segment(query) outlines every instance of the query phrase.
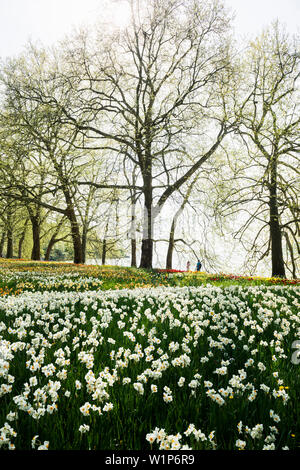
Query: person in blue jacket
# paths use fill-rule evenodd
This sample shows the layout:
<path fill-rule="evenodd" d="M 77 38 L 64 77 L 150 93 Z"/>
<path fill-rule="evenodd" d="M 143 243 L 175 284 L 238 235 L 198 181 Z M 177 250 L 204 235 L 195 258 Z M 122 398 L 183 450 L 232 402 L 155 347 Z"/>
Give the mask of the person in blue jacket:
<path fill-rule="evenodd" d="M 202 265 L 199 259 L 196 266 L 196 270 L 199 271 L 201 270 Z"/>

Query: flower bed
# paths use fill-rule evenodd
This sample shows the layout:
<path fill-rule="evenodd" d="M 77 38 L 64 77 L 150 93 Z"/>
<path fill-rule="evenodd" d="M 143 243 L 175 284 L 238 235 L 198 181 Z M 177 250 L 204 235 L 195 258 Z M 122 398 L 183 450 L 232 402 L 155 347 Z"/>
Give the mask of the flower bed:
<path fill-rule="evenodd" d="M 173 449 L 296 449 L 299 445 L 299 364 L 293 359 L 293 342 L 299 338 L 299 287 L 283 286 L 220 287 L 210 285 L 200 287 L 139 289 L 133 290 L 107 291 L 25 293 L 0 299 L 0 447 L 15 449 Z"/>

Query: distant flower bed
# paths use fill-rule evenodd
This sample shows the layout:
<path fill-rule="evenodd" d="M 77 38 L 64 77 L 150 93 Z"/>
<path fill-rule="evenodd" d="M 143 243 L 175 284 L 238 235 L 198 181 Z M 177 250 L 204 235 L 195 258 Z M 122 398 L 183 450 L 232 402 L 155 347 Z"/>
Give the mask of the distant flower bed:
<path fill-rule="evenodd" d="M 172 269 L 157 269 L 158 272 L 165 273 L 182 273 L 187 272 L 187 271 Z"/>
<path fill-rule="evenodd" d="M 248 276 L 228 274 L 224 274 L 223 273 L 219 274 L 213 275 L 208 275 L 208 280 L 212 281 L 227 280 L 255 282 L 260 281 L 266 282 L 272 284 L 295 285 L 300 283 L 300 279 L 287 279 L 275 277 Z"/>
<path fill-rule="evenodd" d="M 158 269 L 157 271 L 161 273 L 177 274 L 185 274 L 187 277 L 187 279 L 194 279 L 195 275 L 204 281 L 209 282 L 234 281 L 249 282 L 260 283 L 258 282 L 266 283 L 271 285 L 275 284 L 288 285 L 295 285 L 300 284 L 300 279 L 287 279 L 272 277 L 250 276 L 221 273 L 212 274 L 201 271 L 187 271 L 171 269 L 168 270 L 164 269 Z"/>

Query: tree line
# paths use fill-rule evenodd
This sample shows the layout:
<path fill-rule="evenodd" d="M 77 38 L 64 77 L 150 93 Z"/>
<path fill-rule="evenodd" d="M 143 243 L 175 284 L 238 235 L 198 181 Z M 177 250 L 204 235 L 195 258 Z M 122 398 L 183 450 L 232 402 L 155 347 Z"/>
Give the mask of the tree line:
<path fill-rule="evenodd" d="M 126 28 L 113 30 L 98 22 L 93 29 L 81 29 L 51 48 L 28 44 L 25 53 L 1 63 L 0 165 L 0 257 L 6 244 L 6 257 L 12 257 L 12 233 L 19 219 L 19 255 L 24 233 L 30 224 L 32 235 L 32 259 L 40 259 L 43 220 L 47 220 L 49 253 L 57 240 L 70 240 L 75 263 L 85 263 L 87 244 L 99 238 L 103 260 L 110 241 L 111 248 L 121 246 L 125 235 L 130 241 L 131 265 L 152 268 L 157 221 L 165 208 L 173 204 L 166 255 L 166 267 L 171 268 L 175 243 L 187 244 L 193 252 L 193 244 L 182 237 L 176 238 L 176 225 L 182 213 L 200 208 L 214 220 L 215 227 L 235 226 L 232 236 L 245 247 L 249 260 L 257 264 L 270 258 L 272 276 L 297 276 L 299 265 L 299 66 L 299 38 L 290 36 L 278 22 L 240 48 L 233 39 L 231 18 L 222 0 L 130 0 L 131 20 Z M 137 261 L 137 245 L 140 236 L 141 258 Z"/>

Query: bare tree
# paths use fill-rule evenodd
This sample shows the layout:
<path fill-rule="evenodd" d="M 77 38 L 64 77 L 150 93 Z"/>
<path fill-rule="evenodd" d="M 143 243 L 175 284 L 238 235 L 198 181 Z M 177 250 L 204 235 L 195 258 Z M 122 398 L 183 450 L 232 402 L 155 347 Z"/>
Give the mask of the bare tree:
<path fill-rule="evenodd" d="M 62 116 L 81 133 L 85 148 L 89 147 L 89 139 L 93 139 L 92 147 L 99 150 L 110 149 L 115 158 L 126 156 L 139 168 L 140 178 L 136 185 L 127 185 L 122 174 L 110 184 L 106 181 L 106 187 L 131 188 L 142 193 L 144 201 L 144 232 L 140 266 L 152 267 L 153 243 L 153 227 L 155 219 L 165 203 L 214 153 L 224 138 L 232 130 L 231 113 L 228 104 L 228 89 L 224 90 L 232 75 L 228 40 L 229 20 L 221 1 L 191 0 L 184 2 L 177 0 L 131 0 L 132 22 L 126 31 L 104 40 L 103 27 L 95 41 L 85 33 L 80 33 L 75 43 L 65 42 L 63 53 L 63 66 L 53 76 L 57 87 L 61 84 L 73 98 L 67 103 L 54 94 L 47 96 L 47 104 L 58 108 Z M 201 140 L 201 151 L 191 160 L 192 140 Z M 165 176 L 163 185 L 157 185 L 157 179 L 163 172 Z M 77 184 L 90 184 L 90 182 L 79 180 Z M 103 188 L 103 183 L 98 185 L 94 182 L 95 187 Z M 41 99 L 37 92 L 36 99 Z"/>
<path fill-rule="evenodd" d="M 245 94 L 236 109 L 240 122 L 239 135 L 241 136 L 244 148 L 240 151 L 249 158 L 240 155 L 235 161 L 231 158 L 229 165 L 233 170 L 228 179 L 235 181 L 235 187 L 230 183 L 229 195 L 221 198 L 219 209 L 224 211 L 224 215 L 244 211 L 244 220 L 236 234 L 242 241 L 246 232 L 254 222 L 258 227 L 251 245 L 246 248 L 256 256 L 258 262 L 271 254 L 272 276 L 285 277 L 285 267 L 289 268 L 288 257 L 293 265 L 292 273 L 296 275 L 296 259 L 299 254 L 300 217 L 299 208 L 299 176 L 300 172 L 298 152 L 300 148 L 299 133 L 300 118 L 299 111 L 299 59 L 297 39 L 293 43 L 277 23 L 249 45 L 248 53 L 242 62 L 242 71 L 241 90 Z M 288 256 L 284 260 L 284 240 L 286 244 Z"/>

